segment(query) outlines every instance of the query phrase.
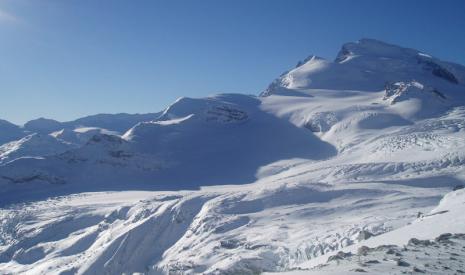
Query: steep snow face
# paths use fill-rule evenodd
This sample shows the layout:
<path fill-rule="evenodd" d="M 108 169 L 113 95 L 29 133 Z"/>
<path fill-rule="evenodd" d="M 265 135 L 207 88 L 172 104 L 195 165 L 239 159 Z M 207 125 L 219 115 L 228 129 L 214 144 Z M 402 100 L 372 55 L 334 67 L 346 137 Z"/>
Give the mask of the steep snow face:
<path fill-rule="evenodd" d="M 13 141 L 0 146 L 0 164 L 8 162 L 18 158 L 27 157 L 40 157 L 57 154 L 58 154 L 75 147 L 71 144 L 67 143 L 58 140 L 52 136 L 39 134 L 34 133 L 23 138 L 17 141 Z"/>
<path fill-rule="evenodd" d="M 0 145 L 1 145 L 8 142 L 19 139 L 25 136 L 26 134 L 20 127 L 5 120 L 0 120 Z"/>
<path fill-rule="evenodd" d="M 347 43 L 342 48 L 334 62 L 313 56 L 298 64 L 297 68 L 285 73 L 274 81 L 261 95 L 265 96 L 273 94 L 288 94 L 290 89 L 295 94 L 296 90 L 315 89 L 373 91 L 381 91 L 390 83 L 417 81 L 436 90 L 440 93 L 451 99 L 451 103 L 456 104 L 458 99 L 462 103 L 465 97 L 465 66 L 444 62 L 415 50 L 401 47 L 370 39 L 363 39 L 355 43 Z"/>

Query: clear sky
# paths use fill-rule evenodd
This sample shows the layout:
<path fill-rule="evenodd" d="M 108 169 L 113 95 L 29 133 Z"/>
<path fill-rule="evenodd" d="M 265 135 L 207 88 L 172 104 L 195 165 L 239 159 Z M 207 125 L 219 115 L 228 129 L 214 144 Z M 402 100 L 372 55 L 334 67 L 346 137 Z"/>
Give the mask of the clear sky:
<path fill-rule="evenodd" d="M 187 0 L 183 1 L 127 0 L 0 0 L 0 117 L 19 124 L 38 117 L 46 117 L 64 121 L 91 114 L 124 112 L 135 113 L 153 112 L 161 110 L 180 96 L 198 97 L 220 92 L 259 93 L 277 76 L 311 54 L 333 59 L 343 43 L 367 37 L 418 49 L 443 59 L 465 64 L 465 1 L 358 0 L 354 1 L 266 0 Z"/>

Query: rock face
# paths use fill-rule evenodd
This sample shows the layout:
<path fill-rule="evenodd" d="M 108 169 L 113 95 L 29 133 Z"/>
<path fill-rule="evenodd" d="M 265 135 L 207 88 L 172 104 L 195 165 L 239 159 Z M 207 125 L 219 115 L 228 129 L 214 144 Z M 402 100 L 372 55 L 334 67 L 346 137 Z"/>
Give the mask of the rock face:
<path fill-rule="evenodd" d="M 309 129 L 313 132 L 326 132 L 330 130 L 332 126 L 336 124 L 339 121 L 336 114 L 332 112 L 315 112 L 305 123 L 305 127 Z"/>
<path fill-rule="evenodd" d="M 207 110 L 207 121 L 216 121 L 225 123 L 236 122 L 241 122 L 245 121 L 249 118 L 248 117 L 247 113 L 243 111 L 232 106 L 224 105 L 219 105 L 221 106 L 217 106 L 210 108 L 212 109 Z"/>
<path fill-rule="evenodd" d="M 439 77 L 454 84 L 459 84 L 459 82 L 456 76 L 450 71 L 443 66 L 437 63 L 429 58 L 420 55 L 418 58 L 418 62 L 423 65 L 423 68 L 428 71 L 431 71 L 432 75 Z"/>
<path fill-rule="evenodd" d="M 412 98 L 424 99 L 431 100 L 436 100 L 439 104 L 446 103 L 447 99 L 445 95 L 436 89 L 431 87 L 427 87 L 420 83 L 415 81 L 409 82 L 398 82 L 391 84 L 386 85 L 385 95 L 383 99 L 388 101 L 392 104 L 408 100 Z"/>

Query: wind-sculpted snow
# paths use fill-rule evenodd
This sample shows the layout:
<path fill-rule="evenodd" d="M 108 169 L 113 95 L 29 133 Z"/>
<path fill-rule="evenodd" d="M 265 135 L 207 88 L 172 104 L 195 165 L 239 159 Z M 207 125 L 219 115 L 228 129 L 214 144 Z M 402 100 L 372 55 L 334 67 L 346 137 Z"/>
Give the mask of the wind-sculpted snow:
<path fill-rule="evenodd" d="M 344 45 L 334 62 L 311 56 L 273 82 L 263 96 L 224 94 L 203 98 L 180 98 L 153 119 L 136 122 L 123 134 L 92 126 L 59 130 L 36 142 L 29 141 L 41 136 L 36 134 L 2 147 L 7 160 L 0 167 L 0 274 L 255 274 L 263 272 L 295 271 L 344 273 L 358 268 L 377 273 L 389 270 L 411 272 L 422 263 L 413 252 L 395 256 L 396 250 L 413 238 L 421 241 L 412 244 L 412 250 L 443 233 L 465 233 L 463 213 L 465 166 L 465 69 L 461 65 L 445 62 L 415 50 L 366 39 Z M 458 252 L 438 241 L 436 250 L 428 248 L 427 253 L 442 256 Z M 365 267 L 357 266 L 356 250 L 364 244 L 367 253 Z M 384 263 L 380 255 L 387 252 L 386 245 L 397 245 Z M 441 265 L 459 269 L 458 261 L 450 264 L 443 258 Z M 435 272 L 439 269 L 421 265 L 421 271 Z M 68 144 L 72 149 L 62 148 L 57 144 Z M 50 144 L 37 149 L 33 144 Z M 458 234 L 455 243 L 463 244 Z M 306 270 L 325 263 L 317 269 Z"/>

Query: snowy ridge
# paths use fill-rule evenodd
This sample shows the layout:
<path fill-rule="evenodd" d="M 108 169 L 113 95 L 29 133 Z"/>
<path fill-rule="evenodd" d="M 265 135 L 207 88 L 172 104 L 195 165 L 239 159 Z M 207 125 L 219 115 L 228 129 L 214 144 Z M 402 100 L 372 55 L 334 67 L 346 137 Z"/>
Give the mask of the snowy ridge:
<path fill-rule="evenodd" d="M 25 129 L 31 132 L 35 132 L 45 134 L 47 134 L 64 129 L 68 130 L 72 130 L 76 128 L 90 127 L 97 128 L 101 128 L 116 132 L 124 132 L 139 122 L 152 120 L 159 117 L 161 113 L 135 114 L 131 114 L 122 113 L 118 114 L 100 114 L 88 116 L 71 121 L 65 122 L 61 122 L 51 119 L 41 118 L 29 121 L 24 126 Z"/>
<path fill-rule="evenodd" d="M 358 42 L 345 44 L 334 62 L 311 56 L 280 77 L 259 97 L 236 94 L 224 94 L 203 98 L 180 98 L 155 118 L 136 122 L 118 136 L 114 128 L 90 125 L 84 128 L 59 130 L 46 137 L 52 143 L 72 144 L 73 148 L 43 156 L 14 158 L 0 165 L 0 273 L 27 274 L 133 274 L 255 274 L 265 272 L 307 272 L 337 274 L 363 269 L 369 272 L 416 272 L 413 268 L 432 273 L 442 266 L 428 268 L 423 264 L 431 258 L 415 259 L 419 254 L 402 251 L 403 244 L 430 255 L 451 256 L 463 242 L 462 235 L 450 235 L 450 249 L 439 240 L 423 251 L 423 242 L 407 243 L 413 238 L 432 241 L 443 233 L 465 233 L 463 190 L 458 190 L 465 180 L 465 68 L 416 51 L 374 40 L 364 39 Z M 462 261 L 446 264 L 455 271 L 465 269 Z M 365 245 L 364 255 L 357 255 L 357 249 Z M 409 266 L 398 265 L 398 260 L 408 262 Z M 18 148 L 27 148 L 25 139 Z M 386 244 L 395 254 L 387 254 Z"/>
<path fill-rule="evenodd" d="M 0 164 L 4 163 L 11 160 L 23 157 L 40 157 L 50 155 L 58 154 L 66 151 L 74 147 L 73 145 L 68 143 L 63 142 L 51 136 L 47 135 L 43 135 L 34 133 L 23 138 L 17 141 L 13 141 L 0 146 Z"/>
<path fill-rule="evenodd" d="M 0 165 L 13 160 L 25 157 L 41 158 L 62 153 L 69 150 L 78 148 L 86 144 L 93 136 L 101 134 L 120 136 L 119 132 L 99 127 L 93 127 L 93 125 L 107 126 L 112 129 L 126 130 L 141 120 L 148 120 L 159 117 L 160 113 L 152 114 L 118 114 L 114 115 L 106 114 L 102 114 L 78 119 L 74 121 L 66 122 L 60 122 L 50 119 L 41 118 L 27 122 L 23 127 L 15 125 L 6 121 L 0 120 Z"/>

